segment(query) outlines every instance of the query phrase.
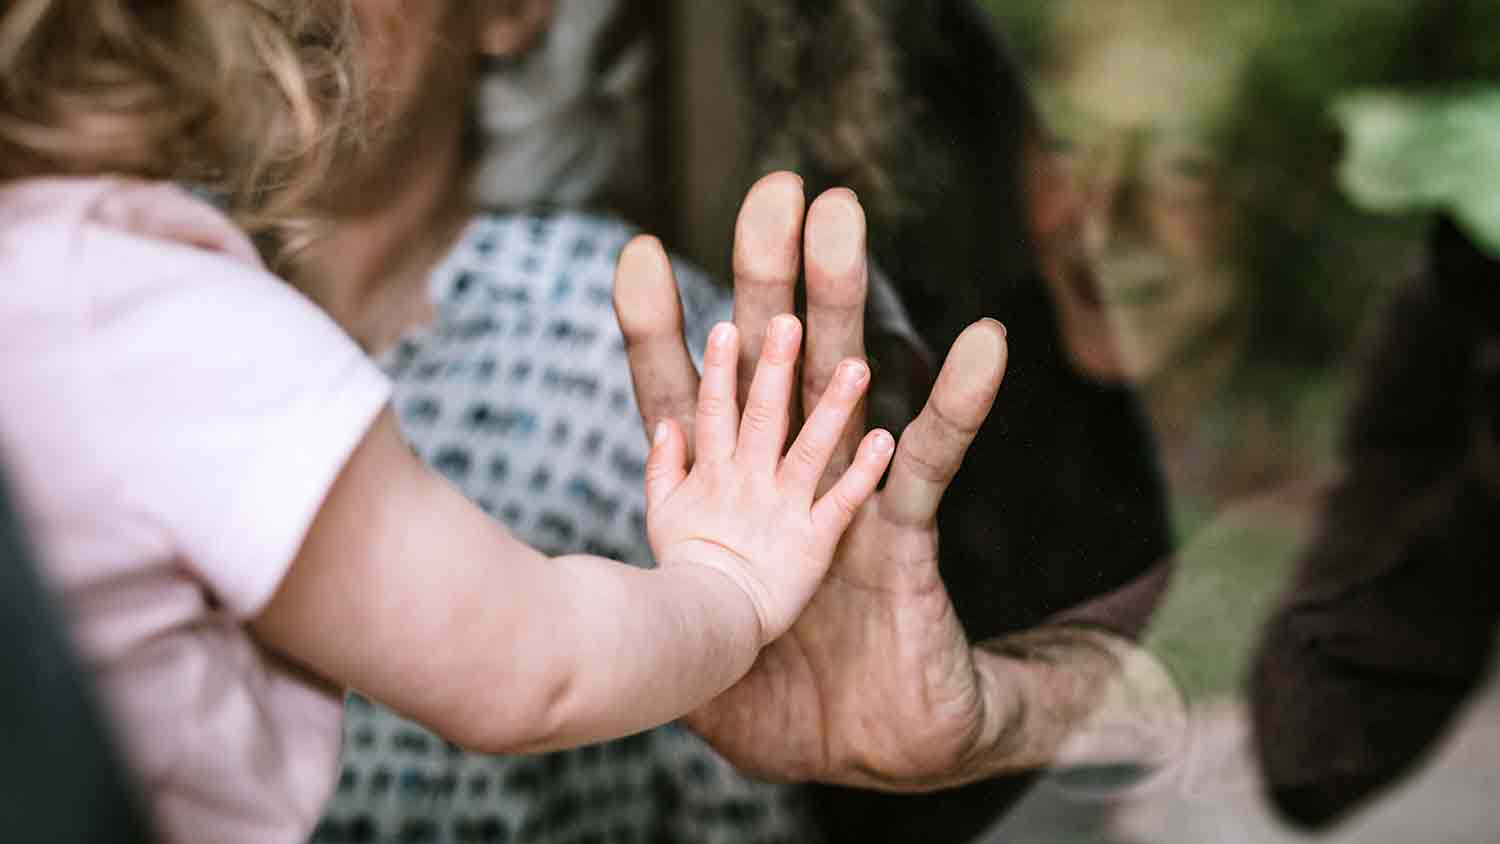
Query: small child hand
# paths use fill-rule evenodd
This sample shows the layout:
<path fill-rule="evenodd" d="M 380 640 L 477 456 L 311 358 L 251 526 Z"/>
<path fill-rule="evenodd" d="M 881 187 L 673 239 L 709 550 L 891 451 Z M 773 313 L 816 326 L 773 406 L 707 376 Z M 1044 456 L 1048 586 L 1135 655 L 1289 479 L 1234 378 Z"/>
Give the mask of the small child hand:
<path fill-rule="evenodd" d="M 705 355 L 695 423 L 695 462 L 690 472 L 685 468 L 686 444 L 682 429 L 670 420 L 658 425 L 645 473 L 648 536 L 660 566 L 701 565 L 723 572 L 745 592 L 760 619 L 762 645 L 788 630 L 817 589 L 830 564 L 836 545 L 857 511 L 873 493 L 894 451 L 893 437 L 880 429 L 863 438 L 852 464 L 822 497 L 815 492 L 843 431 L 869 382 L 869 368 L 859 360 L 844 361 L 790 448 L 783 456 L 802 326 L 794 316 L 782 315 L 772 320 L 741 417 L 736 400 L 738 337 L 733 324 L 721 323 L 711 333 Z"/>

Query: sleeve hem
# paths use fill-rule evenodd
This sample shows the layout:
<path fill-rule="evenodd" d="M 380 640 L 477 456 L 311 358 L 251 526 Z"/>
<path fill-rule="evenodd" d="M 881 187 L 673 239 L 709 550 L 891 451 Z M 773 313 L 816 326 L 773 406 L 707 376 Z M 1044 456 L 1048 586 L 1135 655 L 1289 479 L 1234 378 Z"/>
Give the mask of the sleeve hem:
<path fill-rule="evenodd" d="M 241 515 L 217 542 L 223 559 L 235 561 L 229 568 L 231 580 L 221 577 L 210 585 L 236 617 L 248 619 L 258 615 L 269 602 L 290 569 L 313 522 L 334 482 L 390 397 L 390 385 L 369 360 L 359 357 L 351 361 L 344 388 L 306 403 L 278 425 L 277 434 L 267 439 L 253 477 L 247 478 L 236 504 Z M 273 510 L 279 518 L 267 519 L 260 515 Z"/>

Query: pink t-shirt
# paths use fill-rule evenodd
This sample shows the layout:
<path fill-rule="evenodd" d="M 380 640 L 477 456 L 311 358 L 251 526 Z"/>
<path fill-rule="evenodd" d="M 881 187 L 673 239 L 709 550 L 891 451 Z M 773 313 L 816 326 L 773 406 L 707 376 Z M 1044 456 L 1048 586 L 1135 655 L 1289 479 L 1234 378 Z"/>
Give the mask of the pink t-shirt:
<path fill-rule="evenodd" d="M 265 270 L 229 220 L 175 187 L 99 179 L 59 179 L 0 184 L 0 433 L 0 454 L 46 576 L 71 614 L 76 643 L 92 666 L 161 835 L 174 842 L 299 842 L 307 839 L 331 790 L 340 748 L 341 696 L 260 648 L 245 627 L 279 585 L 334 478 L 388 398 L 388 382 L 349 338 L 318 308 Z M 192 236 L 174 241 L 140 234 L 135 227 L 176 218 Z"/>

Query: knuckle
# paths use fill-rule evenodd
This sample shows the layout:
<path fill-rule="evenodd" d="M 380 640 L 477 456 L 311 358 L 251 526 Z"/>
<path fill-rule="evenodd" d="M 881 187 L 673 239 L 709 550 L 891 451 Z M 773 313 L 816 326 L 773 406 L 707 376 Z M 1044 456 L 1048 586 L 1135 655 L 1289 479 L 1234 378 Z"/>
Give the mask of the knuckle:
<path fill-rule="evenodd" d="M 902 435 L 895 459 L 901 463 L 907 472 L 924 481 L 932 483 L 945 483 L 951 476 L 954 470 L 949 466 L 950 461 L 944 460 L 938 451 L 913 441 L 919 439 Z M 906 430 L 911 430 L 915 423 Z"/>
<path fill-rule="evenodd" d="M 668 470 L 665 460 L 661 458 L 659 458 L 648 461 L 644 469 L 644 480 L 647 485 L 652 484 L 660 480 L 667 474 Z"/>
<path fill-rule="evenodd" d="M 858 504 L 849 494 L 846 490 L 840 487 L 836 487 L 828 493 L 831 505 L 840 518 L 847 521 L 853 517 L 858 508 Z"/>
<path fill-rule="evenodd" d="M 922 438 L 933 441 L 937 447 L 949 449 L 962 449 L 977 436 L 980 424 L 944 410 L 938 403 L 930 403 L 924 411 L 913 424 L 923 426 L 920 430 Z"/>
<path fill-rule="evenodd" d="M 650 457 L 645 465 L 643 472 L 643 482 L 648 485 L 653 485 L 670 476 L 673 471 L 673 465 L 666 455 L 658 452 Z"/>
<path fill-rule="evenodd" d="M 714 417 L 727 416 L 731 414 L 732 402 L 726 397 L 714 394 L 700 396 L 697 406 L 698 413 L 703 416 Z"/>
<path fill-rule="evenodd" d="M 637 316 L 621 319 L 621 335 L 628 353 L 632 353 L 638 356 L 656 351 L 660 340 L 670 329 L 647 319 Z"/>
<path fill-rule="evenodd" d="M 772 430 L 776 424 L 778 414 L 767 404 L 760 402 L 752 402 L 747 405 L 742 418 L 742 425 L 757 432 L 763 432 Z"/>
<path fill-rule="evenodd" d="M 946 402 L 935 401 L 928 403 L 927 410 L 933 424 L 940 434 L 951 439 L 967 440 L 976 436 L 982 423 L 968 418 L 963 414 L 954 412 L 952 408 L 945 406 Z M 961 398 L 954 402 L 960 406 L 972 405 L 976 400 Z"/>
<path fill-rule="evenodd" d="M 787 460 L 796 466 L 808 470 L 818 469 L 822 464 L 824 451 L 823 444 L 815 439 L 804 435 L 796 440 L 787 455 Z"/>
<path fill-rule="evenodd" d="M 683 418 L 684 414 L 691 416 L 693 405 L 690 392 L 684 396 L 684 391 L 673 390 L 662 385 L 647 385 L 640 393 L 638 410 L 650 417 L 650 422 L 653 431 L 656 421 L 667 418 Z"/>
<path fill-rule="evenodd" d="M 789 244 L 781 244 L 779 248 L 769 248 L 771 244 L 761 244 L 764 248 L 743 250 L 735 256 L 733 269 L 736 288 L 747 287 L 756 293 L 767 294 L 790 293 L 795 284 L 798 256 Z"/>

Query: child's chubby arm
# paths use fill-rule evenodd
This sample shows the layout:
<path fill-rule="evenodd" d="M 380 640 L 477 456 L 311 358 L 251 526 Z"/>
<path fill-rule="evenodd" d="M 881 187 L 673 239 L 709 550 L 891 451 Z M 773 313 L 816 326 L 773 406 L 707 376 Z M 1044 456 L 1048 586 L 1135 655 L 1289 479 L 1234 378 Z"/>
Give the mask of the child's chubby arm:
<path fill-rule="evenodd" d="M 786 631 L 813 595 L 853 514 L 875 489 L 893 450 L 891 435 L 879 430 L 866 436 L 849 470 L 820 498 L 816 486 L 869 379 L 863 362 L 846 362 L 789 449 L 783 452 L 801 332 L 795 317 L 782 316 L 769 331 L 742 417 L 736 403 L 737 334 L 728 323 L 715 329 L 706 352 L 695 429 L 695 463 L 687 472 L 685 434 L 671 421 L 658 428 L 646 470 L 647 522 L 659 568 L 648 571 L 581 554 L 550 559 L 514 538 L 427 467 L 403 444 L 389 410 L 382 414 L 344 468 L 321 508 L 288 574 L 252 627 L 263 642 L 337 685 L 355 688 L 471 749 L 493 752 L 535 752 L 602 740 L 649 728 L 689 712 L 730 686 L 750 668 L 761 647 Z"/>

